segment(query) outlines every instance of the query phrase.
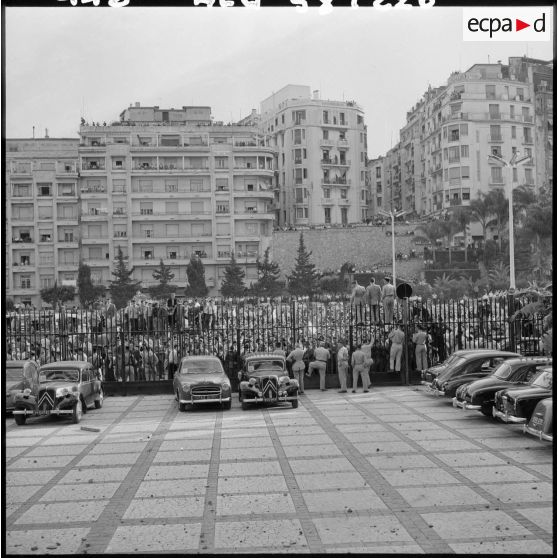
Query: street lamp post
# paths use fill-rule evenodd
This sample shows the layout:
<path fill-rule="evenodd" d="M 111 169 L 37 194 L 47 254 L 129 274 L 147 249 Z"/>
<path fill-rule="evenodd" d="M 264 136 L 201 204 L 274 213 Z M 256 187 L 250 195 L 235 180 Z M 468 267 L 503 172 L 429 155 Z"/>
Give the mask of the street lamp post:
<path fill-rule="evenodd" d="M 391 225 L 392 247 L 392 275 L 393 283 L 394 287 L 397 287 L 396 280 L 396 266 L 395 243 L 395 233 L 394 224 L 395 218 L 406 214 L 409 211 L 402 211 L 394 212 L 392 209 L 388 212 L 379 209 L 378 213 L 384 216 L 391 218 Z"/>
<path fill-rule="evenodd" d="M 510 160 L 511 161 L 506 161 L 501 157 L 495 154 L 488 155 L 488 159 L 496 162 L 507 169 L 509 175 L 507 180 L 508 184 L 508 210 L 509 232 L 509 257 L 510 279 L 510 290 L 515 288 L 515 259 L 514 236 L 513 205 L 513 170 L 519 165 L 531 160 L 531 156 L 525 156 L 517 160 L 517 152 L 515 152 Z"/>

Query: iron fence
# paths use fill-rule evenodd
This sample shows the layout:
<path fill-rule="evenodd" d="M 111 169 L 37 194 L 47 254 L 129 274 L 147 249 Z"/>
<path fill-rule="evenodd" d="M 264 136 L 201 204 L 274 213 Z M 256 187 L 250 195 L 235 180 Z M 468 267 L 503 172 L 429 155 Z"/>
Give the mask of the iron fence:
<path fill-rule="evenodd" d="M 157 307 L 143 306 L 144 311 L 137 313 L 123 309 L 110 316 L 102 311 L 79 310 L 49 311 L 20 311 L 7 314 L 5 332 L 7 359 L 35 358 L 42 363 L 64 360 L 88 360 L 103 370 L 106 381 L 152 381 L 172 378 L 173 369 L 172 362 L 186 355 L 215 354 L 221 359 L 232 381 L 236 382 L 236 371 L 245 352 L 274 350 L 278 345 L 288 353 L 299 342 L 308 348 L 306 361 L 312 360 L 312 346 L 322 341 L 333 350 L 327 373 L 336 374 L 337 341 L 345 340 L 352 352 L 358 343 L 371 341 L 373 362 L 371 371 L 379 373 L 387 370 L 389 361 L 389 333 L 397 322 L 402 321 L 407 345 L 408 369 L 414 371 L 414 354 L 412 336 L 417 325 L 423 325 L 430 335 L 427 346 L 429 365 L 443 361 L 456 349 L 485 348 L 513 350 L 525 355 L 542 354 L 540 342 L 544 330 L 542 314 L 512 317 L 529 300 L 504 296 L 486 300 L 440 301 L 397 301 L 393 321 L 386 324 L 384 309 L 380 306 L 376 315 L 374 308 L 366 304 L 355 306 L 345 299 L 297 299 L 262 301 L 237 300 L 218 303 L 211 313 L 203 311 L 203 305 L 179 304 L 171 315 Z"/>

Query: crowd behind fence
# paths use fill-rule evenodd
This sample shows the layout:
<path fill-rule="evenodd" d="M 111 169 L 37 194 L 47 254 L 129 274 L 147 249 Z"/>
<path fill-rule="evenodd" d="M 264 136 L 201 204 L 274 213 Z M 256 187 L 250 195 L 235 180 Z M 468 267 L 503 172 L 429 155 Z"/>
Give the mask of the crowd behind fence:
<path fill-rule="evenodd" d="M 213 354 L 219 357 L 233 382 L 245 352 L 272 351 L 279 346 L 288 353 L 300 342 L 306 350 L 306 364 L 314 358 L 312 349 L 322 340 L 332 353 L 326 373 L 336 373 L 336 355 L 339 341 L 344 340 L 352 352 L 359 343 L 370 341 L 372 345 L 372 373 L 386 371 L 389 363 L 389 333 L 397 322 L 402 321 L 408 347 L 409 369 L 414 370 L 412 335 L 420 323 L 429 332 L 428 365 L 442 362 L 456 349 L 485 348 L 513 350 L 525 355 L 542 354 L 541 337 L 544 332 L 542 315 L 516 316 L 517 311 L 529 301 L 518 297 L 503 296 L 486 299 L 467 299 L 459 301 L 421 300 L 397 301 L 393 323 L 385 323 L 382 307 L 377 318 L 369 305 L 356 307 L 347 300 L 274 299 L 270 300 L 224 300 L 206 304 L 194 301 L 182 301 L 168 309 L 164 303 L 144 302 L 121 309 L 106 309 L 20 310 L 6 314 L 6 358 L 16 360 L 31 358 L 43 363 L 64 360 L 87 360 L 102 369 L 105 381 L 140 381 L 170 379 L 180 359 L 187 355 Z"/>

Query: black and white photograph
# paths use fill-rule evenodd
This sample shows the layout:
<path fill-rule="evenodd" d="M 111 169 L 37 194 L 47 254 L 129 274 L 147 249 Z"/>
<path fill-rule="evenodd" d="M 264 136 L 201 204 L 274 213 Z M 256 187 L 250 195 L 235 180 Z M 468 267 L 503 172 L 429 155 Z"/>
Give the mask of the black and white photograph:
<path fill-rule="evenodd" d="M 555 210 L 555 2 L 445 2 L 441 0 L 199 0 L 172 2 L 129 0 L 63 0 L 40 2 L 6 0 L 2 2 L 3 325 L 3 555 L 331 554 L 556 555 L 553 329 Z"/>

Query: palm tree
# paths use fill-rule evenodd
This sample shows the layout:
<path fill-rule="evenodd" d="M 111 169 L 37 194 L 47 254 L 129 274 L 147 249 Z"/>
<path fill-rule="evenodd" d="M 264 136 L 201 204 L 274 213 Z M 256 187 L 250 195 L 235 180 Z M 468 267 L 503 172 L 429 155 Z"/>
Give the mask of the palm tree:
<path fill-rule="evenodd" d="M 471 221 L 472 217 L 471 212 L 469 208 L 465 206 L 461 206 L 456 208 L 452 210 L 451 215 L 451 222 L 455 223 L 455 227 L 459 230 L 463 232 L 464 238 L 465 258 L 465 262 L 467 262 L 467 227 Z"/>
<path fill-rule="evenodd" d="M 423 223 L 418 226 L 415 232 L 415 238 L 423 238 L 429 241 L 432 246 L 433 258 L 435 260 L 435 251 L 437 240 L 444 236 L 444 232 L 442 230 L 441 221 L 433 221 L 431 222 Z"/>
<path fill-rule="evenodd" d="M 505 264 L 503 262 L 499 262 L 489 270 L 488 275 L 492 290 L 504 290 L 509 286 L 510 282 L 510 270 L 509 265 Z"/>
<path fill-rule="evenodd" d="M 450 219 L 450 220 L 439 221 L 440 230 L 447 240 L 448 250 L 449 265 L 451 266 L 451 245 L 453 240 L 453 236 L 454 236 L 458 229 L 458 224 L 454 220 Z"/>
<path fill-rule="evenodd" d="M 504 227 L 508 221 L 509 214 L 508 201 L 502 190 L 498 189 L 499 190 L 492 190 L 484 195 L 484 202 L 487 206 L 491 214 L 494 218 L 492 222 L 495 221 L 498 232 L 498 241 L 500 253 L 502 250 L 502 239 Z"/>
<path fill-rule="evenodd" d="M 488 224 L 490 220 L 491 216 L 491 212 L 489 206 L 486 204 L 484 199 L 480 192 L 477 199 L 471 200 L 469 207 L 473 218 L 475 218 L 481 225 L 483 233 L 483 242 L 486 243 L 487 237 L 487 232 Z"/>

